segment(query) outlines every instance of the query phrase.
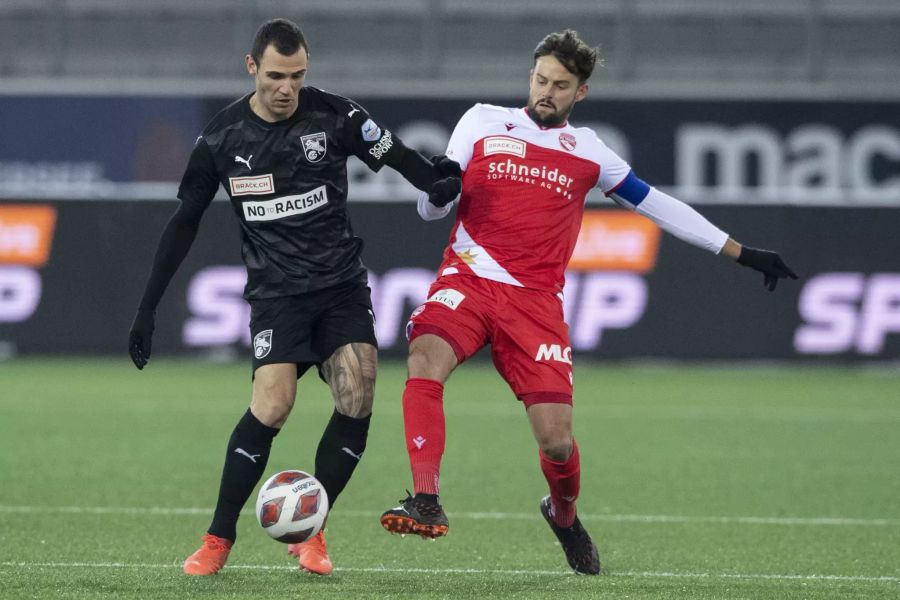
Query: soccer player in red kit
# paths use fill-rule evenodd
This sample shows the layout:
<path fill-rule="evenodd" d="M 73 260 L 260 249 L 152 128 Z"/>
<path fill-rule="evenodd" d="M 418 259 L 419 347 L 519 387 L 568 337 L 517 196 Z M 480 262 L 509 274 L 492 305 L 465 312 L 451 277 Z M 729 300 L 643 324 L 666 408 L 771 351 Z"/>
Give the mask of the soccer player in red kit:
<path fill-rule="evenodd" d="M 439 163 L 446 172 L 462 176 L 462 189 L 454 227 L 435 281 L 429 291 L 427 301 L 413 312 L 409 325 L 408 379 L 403 396 L 404 425 L 415 493 L 382 515 L 381 524 L 390 532 L 435 538 L 447 534 L 449 523 L 439 501 L 439 469 L 445 443 L 442 387 L 453 369 L 490 343 L 493 363 L 524 406 L 539 448 L 540 466 L 549 485 L 549 495 L 541 500 L 539 509 L 560 542 L 570 566 L 577 573 L 598 574 L 601 568 L 597 548 L 575 514 L 580 477 L 579 449 L 572 434 L 572 370 L 568 329 L 563 319 L 563 277 L 579 233 L 586 194 L 596 186 L 622 206 L 649 217 L 663 229 L 689 243 L 733 259 L 764 274 L 764 284 L 772 291 L 779 278 L 797 277 L 775 252 L 742 246 L 687 205 L 645 183 L 589 129 L 572 127 L 567 120 L 575 104 L 585 98 L 598 53 L 569 30 L 544 37 L 535 50 L 527 108 L 508 108 L 477 103 L 462 116 L 451 137 L 446 156 Z M 419 197 L 418 212 L 427 221 L 450 213 L 452 201 L 440 207 L 423 196 Z M 567 349 L 560 357 L 546 350 L 552 346 Z"/>

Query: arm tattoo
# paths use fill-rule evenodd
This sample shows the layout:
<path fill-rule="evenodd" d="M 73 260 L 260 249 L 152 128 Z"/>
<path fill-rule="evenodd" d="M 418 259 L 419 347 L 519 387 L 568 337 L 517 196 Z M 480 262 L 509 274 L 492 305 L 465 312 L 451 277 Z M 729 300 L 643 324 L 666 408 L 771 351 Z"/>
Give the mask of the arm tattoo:
<path fill-rule="evenodd" d="M 377 363 L 377 350 L 373 345 L 364 343 L 350 343 L 339 348 L 322 364 L 322 373 L 331 388 L 336 408 L 340 413 L 354 418 L 363 418 L 372 412 Z"/>

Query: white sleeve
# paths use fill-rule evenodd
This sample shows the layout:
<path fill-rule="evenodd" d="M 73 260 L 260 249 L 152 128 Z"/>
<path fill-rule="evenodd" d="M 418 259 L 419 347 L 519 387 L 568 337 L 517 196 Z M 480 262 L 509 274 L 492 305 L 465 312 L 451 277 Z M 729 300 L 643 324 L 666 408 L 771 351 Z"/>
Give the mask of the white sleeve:
<path fill-rule="evenodd" d="M 480 120 L 479 115 L 482 109 L 480 104 L 476 104 L 467 111 L 461 118 L 455 127 L 449 140 L 446 155 L 451 159 L 457 162 L 463 171 L 465 171 L 472 157 L 473 153 L 474 144 L 477 139 L 478 125 Z"/>
<path fill-rule="evenodd" d="M 480 105 L 476 104 L 463 115 L 455 127 L 448 144 L 446 156 L 460 164 L 460 168 L 464 173 L 473 154 L 474 141 L 473 136 L 477 130 L 477 126 L 479 119 Z M 420 191 L 417 204 L 417 210 L 420 217 L 427 221 L 442 219 L 450 213 L 456 200 L 442 207 L 436 207 L 428 201 L 428 194 Z"/>
<path fill-rule="evenodd" d="M 455 201 L 448 204 L 442 207 L 437 207 L 428 201 L 428 193 L 424 192 L 420 192 L 418 199 L 418 203 L 417 208 L 419 216 L 425 221 L 429 221 L 441 219 L 449 214 Z"/>
<path fill-rule="evenodd" d="M 608 194 L 621 183 L 631 170 L 631 168 L 628 163 L 612 150 L 605 145 L 602 140 L 596 139 L 599 144 L 597 161 L 601 166 L 600 175 L 594 187 L 599 187 L 604 194 Z"/>
<path fill-rule="evenodd" d="M 688 205 L 677 199 L 650 186 L 647 196 L 635 207 L 627 203 L 622 204 L 653 220 L 659 227 L 678 238 L 693 245 L 718 254 L 721 250 L 729 236 Z"/>

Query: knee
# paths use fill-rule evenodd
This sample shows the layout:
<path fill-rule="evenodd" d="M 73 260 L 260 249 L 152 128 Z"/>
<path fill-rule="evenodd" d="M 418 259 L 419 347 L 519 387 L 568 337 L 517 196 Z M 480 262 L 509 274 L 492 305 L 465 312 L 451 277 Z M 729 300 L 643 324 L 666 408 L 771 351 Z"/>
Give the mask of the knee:
<path fill-rule="evenodd" d="M 283 396 L 262 396 L 255 397 L 251 404 L 251 411 L 256 418 L 266 426 L 279 428 L 283 426 L 287 419 L 291 411 L 293 404 L 293 400 Z"/>
<path fill-rule="evenodd" d="M 407 363 L 409 377 L 430 379 L 444 383 L 450 371 L 445 366 L 441 365 L 439 360 L 428 350 L 423 348 L 410 348 L 410 352 L 408 356 Z"/>
<path fill-rule="evenodd" d="M 558 438 L 543 440 L 539 445 L 540 449 L 544 456 L 550 460 L 556 462 L 564 462 L 568 460 L 572 454 L 573 450 L 573 442 L 571 436 L 563 436 Z"/>
<path fill-rule="evenodd" d="M 353 418 L 364 418 L 370 415 L 373 411 L 374 397 L 374 379 L 370 385 L 364 385 L 359 388 L 351 390 L 343 390 L 336 394 L 335 399 L 335 409 L 341 414 Z"/>
<path fill-rule="evenodd" d="M 265 425 L 271 427 L 281 427 L 287 419 L 293 406 L 294 398 L 288 391 L 277 386 L 265 386 L 255 390 L 251 404 L 251 411 L 257 419 Z"/>

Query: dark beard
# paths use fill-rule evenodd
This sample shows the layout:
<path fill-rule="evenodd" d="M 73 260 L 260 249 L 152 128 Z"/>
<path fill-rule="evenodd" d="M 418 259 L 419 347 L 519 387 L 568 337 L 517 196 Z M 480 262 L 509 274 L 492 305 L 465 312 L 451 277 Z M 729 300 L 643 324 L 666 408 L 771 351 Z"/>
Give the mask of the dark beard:
<path fill-rule="evenodd" d="M 568 114 L 556 113 L 546 118 L 541 117 L 533 107 L 529 106 L 527 112 L 530 118 L 538 125 L 542 127 L 555 127 L 560 125 L 566 121 L 568 117 Z"/>

